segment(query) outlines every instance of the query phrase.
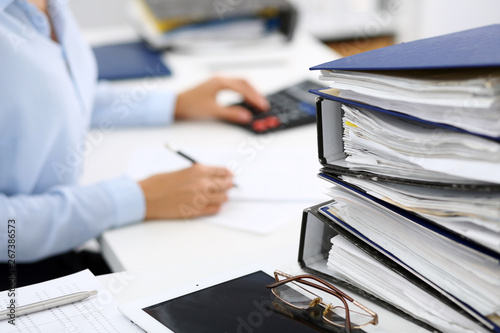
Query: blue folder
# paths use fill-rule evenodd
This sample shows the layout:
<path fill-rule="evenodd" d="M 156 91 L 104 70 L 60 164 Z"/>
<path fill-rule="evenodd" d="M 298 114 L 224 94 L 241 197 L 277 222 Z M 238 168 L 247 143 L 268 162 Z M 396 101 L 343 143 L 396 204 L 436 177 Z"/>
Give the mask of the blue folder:
<path fill-rule="evenodd" d="M 393 70 L 426 69 L 462 68 L 483 67 L 500 67 L 500 24 L 496 24 L 439 36 L 394 45 L 369 51 L 321 64 L 310 68 L 312 70 Z"/>
<path fill-rule="evenodd" d="M 93 48 L 98 67 L 98 78 L 106 80 L 116 80 L 133 79 L 147 77 L 166 76 L 171 75 L 171 71 L 165 64 L 162 59 L 162 53 L 151 49 L 142 41 L 125 43 L 106 45 Z"/>

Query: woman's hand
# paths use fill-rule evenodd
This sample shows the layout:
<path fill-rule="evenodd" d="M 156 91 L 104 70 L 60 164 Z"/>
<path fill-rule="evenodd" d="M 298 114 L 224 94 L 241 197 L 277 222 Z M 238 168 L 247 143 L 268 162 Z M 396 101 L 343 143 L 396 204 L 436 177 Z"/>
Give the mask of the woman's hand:
<path fill-rule="evenodd" d="M 239 79 L 220 77 L 215 77 L 197 86 L 178 95 L 175 111 L 175 115 L 176 119 L 194 119 L 213 118 L 225 120 L 236 123 L 247 123 L 251 121 L 252 117 L 251 112 L 243 107 L 239 106 L 220 106 L 216 101 L 216 96 L 219 91 L 229 89 L 237 92 L 241 94 L 246 102 L 264 111 L 268 109 L 269 105 L 266 99 L 260 94 L 245 80 Z"/>
<path fill-rule="evenodd" d="M 205 215 L 211 215 L 217 213 L 220 209 L 222 204 L 228 200 L 227 191 L 233 187 L 232 180 L 233 176 L 231 172 L 225 168 L 204 166 L 205 165 L 195 164 L 192 167 L 175 172 L 159 174 L 138 182 L 143 191 L 146 201 L 146 220 L 159 219 L 169 219 L 190 218 Z"/>

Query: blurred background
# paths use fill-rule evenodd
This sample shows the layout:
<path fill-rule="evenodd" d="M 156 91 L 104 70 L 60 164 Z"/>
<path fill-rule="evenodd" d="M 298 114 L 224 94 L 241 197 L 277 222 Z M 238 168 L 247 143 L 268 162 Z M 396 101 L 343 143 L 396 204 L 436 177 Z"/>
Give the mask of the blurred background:
<path fill-rule="evenodd" d="M 397 43 L 458 31 L 489 24 L 500 23 L 500 1 L 496 0 L 351 0 L 288 0 L 297 8 L 299 15 L 299 27 L 309 32 L 330 46 L 343 56 Z M 77 19 L 83 29 L 97 29 L 128 24 L 128 16 L 124 0 L 71 0 L 70 4 Z M 204 0 L 214 2 L 219 0 Z"/>

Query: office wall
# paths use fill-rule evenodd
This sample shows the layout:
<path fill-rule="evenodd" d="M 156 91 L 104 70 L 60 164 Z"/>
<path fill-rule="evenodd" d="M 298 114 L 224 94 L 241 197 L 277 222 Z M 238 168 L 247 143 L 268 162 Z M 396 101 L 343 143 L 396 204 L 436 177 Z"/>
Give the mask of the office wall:
<path fill-rule="evenodd" d="M 397 29 L 398 33 L 397 38 L 399 42 L 434 36 L 491 24 L 500 23 L 500 1 L 495 0 L 403 0 L 405 7 L 405 11 L 399 16 Z"/>
<path fill-rule="evenodd" d="M 335 40 L 372 37 L 374 35 L 379 35 L 392 34 L 394 26 L 392 15 L 387 15 L 387 1 L 382 0 L 290 0 L 299 11 L 299 15 L 301 26 L 319 38 L 326 41 Z"/>
<path fill-rule="evenodd" d="M 129 0 L 70 0 L 69 4 L 81 27 L 87 29 L 126 24 L 126 4 Z"/>
<path fill-rule="evenodd" d="M 361 0 L 290 0 L 302 11 L 305 27 L 319 37 L 325 39 L 342 39 L 349 36 L 355 37 L 379 31 L 383 34 L 391 31 L 395 33 L 397 42 L 408 41 L 467 29 L 500 22 L 500 1 L 495 0 Z"/>
<path fill-rule="evenodd" d="M 352 0 L 291 0 L 302 13 L 302 26 L 321 38 L 328 39 L 356 37 L 366 31 L 378 31 L 370 25 L 377 21 L 382 31 L 395 31 L 397 35 L 397 41 L 407 41 L 494 23 L 500 23 L 500 1 L 496 0 Z M 128 0 L 71 0 L 70 4 L 82 28 L 93 28 L 126 24 L 126 4 Z M 388 19 L 387 15 L 379 16 L 381 10 L 386 10 L 397 3 L 401 3 L 401 10 L 394 14 Z"/>

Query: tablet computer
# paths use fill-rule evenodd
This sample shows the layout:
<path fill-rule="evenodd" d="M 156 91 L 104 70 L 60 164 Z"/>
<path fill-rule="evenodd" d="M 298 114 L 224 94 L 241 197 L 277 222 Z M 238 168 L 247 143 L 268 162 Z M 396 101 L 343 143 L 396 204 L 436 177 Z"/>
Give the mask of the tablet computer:
<path fill-rule="evenodd" d="M 295 332 L 338 332 L 338 329 L 325 325 L 320 314 L 316 316 L 289 308 L 275 297 L 266 285 L 275 281 L 273 277 L 273 271 L 263 268 L 247 267 L 208 279 L 187 284 L 182 287 L 122 305 L 119 309 L 129 319 L 147 332 L 236 332 L 240 333 Z"/>

